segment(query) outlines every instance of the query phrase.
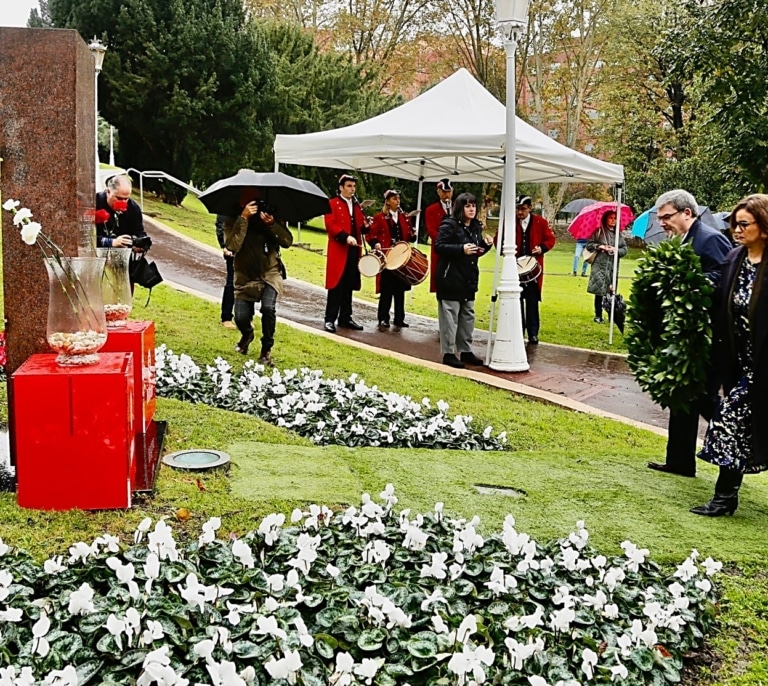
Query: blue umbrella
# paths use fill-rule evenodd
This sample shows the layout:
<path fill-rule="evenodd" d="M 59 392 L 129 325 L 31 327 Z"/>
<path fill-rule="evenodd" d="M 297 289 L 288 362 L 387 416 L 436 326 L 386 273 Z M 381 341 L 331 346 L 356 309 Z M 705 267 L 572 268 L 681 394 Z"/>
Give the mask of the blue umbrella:
<path fill-rule="evenodd" d="M 654 207 L 638 216 L 635 220 L 632 226 L 631 235 L 640 238 L 650 245 L 655 245 L 666 239 L 666 234 L 660 225 L 658 219 L 657 208 Z M 722 222 L 716 219 L 707 206 L 698 206 L 698 218 L 705 224 L 711 227 L 719 230 Z"/>

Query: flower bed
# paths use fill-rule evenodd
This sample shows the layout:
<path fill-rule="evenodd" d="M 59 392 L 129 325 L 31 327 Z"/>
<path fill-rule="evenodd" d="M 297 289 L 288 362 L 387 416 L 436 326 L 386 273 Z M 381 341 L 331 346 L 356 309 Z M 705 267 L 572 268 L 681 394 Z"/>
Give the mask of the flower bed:
<path fill-rule="evenodd" d="M 443 514 L 441 502 L 426 515 L 394 510 L 397 499 L 390 484 L 377 503 L 364 493 L 361 506 L 338 513 L 316 505 L 287 517 L 273 513 L 242 538 L 217 539 L 220 519 L 209 519 L 196 542 L 179 545 L 165 521 L 143 520 L 130 547 L 109 535 L 70 547 L 68 558 L 54 557 L 40 566 L 23 553 L 0 543 L 0 684 L 131 684 L 244 686 L 273 683 L 311 686 L 365 684 L 519 684 L 565 686 L 596 683 L 659 684 L 679 682 L 683 655 L 701 643 L 713 620 L 716 591 L 709 579 L 721 566 L 709 558 L 700 563 L 696 551 L 670 574 L 648 559 L 648 552 L 625 540 L 622 555 L 607 557 L 591 549 L 583 522 L 567 538 L 542 544 L 515 529 L 513 517 L 507 516 L 502 531 L 483 538 L 477 531 L 478 520 L 451 519 Z"/>
<path fill-rule="evenodd" d="M 346 380 L 324 379 L 322 371 L 304 369 L 279 371 L 248 361 L 240 374 L 233 374 L 231 364 L 220 358 L 203 370 L 187 355 L 176 355 L 163 345 L 156 349 L 157 392 L 160 396 L 207 404 L 224 409 L 251 414 L 276 425 L 291 429 L 320 445 L 337 444 L 353 447 L 374 446 L 476 450 L 502 450 L 506 442 L 506 431 L 494 436 L 490 425 L 481 432 L 474 429 L 472 416 L 448 416 L 449 405 L 440 399 L 435 406 L 425 397 L 419 405 L 407 396 L 380 391 L 376 386 L 370 387 L 354 373 Z"/>

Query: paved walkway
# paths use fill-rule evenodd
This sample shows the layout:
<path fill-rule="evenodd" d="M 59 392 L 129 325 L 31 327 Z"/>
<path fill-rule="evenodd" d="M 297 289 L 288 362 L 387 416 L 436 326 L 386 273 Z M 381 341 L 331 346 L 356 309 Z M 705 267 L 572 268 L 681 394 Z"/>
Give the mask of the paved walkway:
<path fill-rule="evenodd" d="M 486 368 L 455 371 L 459 374 L 577 410 L 610 417 L 660 433 L 665 433 L 668 414 L 656 405 L 640 390 L 629 370 L 624 356 L 541 343 L 527 348 L 530 371 L 521 373 L 501 373 Z M 444 372 L 455 372 L 441 363 L 436 319 L 410 314 L 406 316 L 411 328 L 380 331 L 376 325 L 376 304 L 361 300 L 355 302 L 355 319 L 366 328 L 361 332 L 340 329 L 335 336 L 322 331 L 325 292 L 322 288 L 289 278 L 285 285 L 285 294 L 278 304 L 278 318 L 300 328 L 363 348 L 374 348 L 400 358 L 406 357 Z M 225 266 L 220 251 L 191 240 L 148 217 L 144 218 L 154 242 L 151 253 L 166 281 L 218 303 L 225 278 Z M 484 358 L 488 336 L 487 332 L 475 330 L 475 354 Z"/>

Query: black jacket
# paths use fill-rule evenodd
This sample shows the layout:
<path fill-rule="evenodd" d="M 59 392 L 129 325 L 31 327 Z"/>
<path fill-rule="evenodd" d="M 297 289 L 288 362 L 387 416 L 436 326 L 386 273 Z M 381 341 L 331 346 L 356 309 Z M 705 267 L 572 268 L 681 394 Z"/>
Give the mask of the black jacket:
<path fill-rule="evenodd" d="M 749 397 L 752 410 L 752 435 L 755 465 L 768 465 L 768 424 L 765 420 L 768 415 L 768 259 L 764 258 L 758 269 L 749 306 L 749 321 L 753 350 L 753 382 Z M 721 279 L 715 295 L 716 312 L 714 320 L 716 370 L 725 395 L 737 384 L 741 376 L 735 340 L 732 301 L 738 273 L 747 254 L 746 248 L 740 246 L 730 252 L 722 266 Z"/>
<path fill-rule="evenodd" d="M 444 219 L 439 228 L 435 249 L 440 257 L 436 278 L 437 296 L 438 300 L 459 301 L 473 301 L 478 288 L 479 277 L 478 258 L 488 252 L 490 248 L 484 241 L 482 235 L 482 223 L 474 218 L 467 227 L 449 215 Z M 480 247 L 480 252 L 470 255 L 464 254 L 464 246 L 468 242 Z"/>
<path fill-rule="evenodd" d="M 96 210 L 104 209 L 109 212 L 110 218 L 106 223 L 96 223 L 97 235 L 97 247 L 112 247 L 112 238 L 123 235 L 129 235 L 135 237 L 146 236 L 143 223 L 143 218 L 140 206 L 131 199 L 127 199 L 128 206 L 126 212 L 117 213 L 108 205 L 105 190 L 96 194 Z"/>

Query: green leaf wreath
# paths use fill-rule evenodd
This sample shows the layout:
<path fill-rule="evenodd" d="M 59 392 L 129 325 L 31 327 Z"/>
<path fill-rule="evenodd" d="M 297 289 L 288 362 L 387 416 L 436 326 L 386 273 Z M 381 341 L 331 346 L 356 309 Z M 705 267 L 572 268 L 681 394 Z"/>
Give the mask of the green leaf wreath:
<path fill-rule="evenodd" d="M 629 314 L 630 330 L 626 340 L 629 353 L 628 363 L 640 387 L 649 394 L 656 403 L 677 411 L 689 411 L 705 384 L 709 362 L 712 333 L 710 316 L 711 298 L 714 288 L 702 271 L 700 260 L 689 244 L 683 244 L 677 237 L 649 248 L 645 256 L 638 261 L 638 268 L 630 291 Z"/>

